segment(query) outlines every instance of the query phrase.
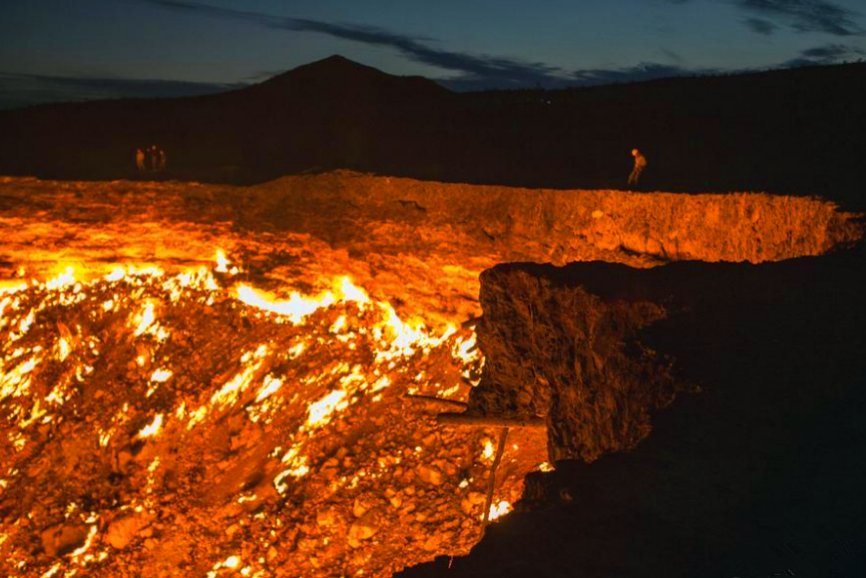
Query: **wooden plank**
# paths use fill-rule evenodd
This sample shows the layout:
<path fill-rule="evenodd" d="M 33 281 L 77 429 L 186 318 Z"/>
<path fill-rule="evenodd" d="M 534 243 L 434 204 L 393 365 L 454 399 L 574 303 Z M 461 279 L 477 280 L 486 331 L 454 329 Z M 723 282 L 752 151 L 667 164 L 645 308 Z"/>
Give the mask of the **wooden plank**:
<path fill-rule="evenodd" d="M 437 414 L 437 422 L 443 425 L 450 425 L 464 427 L 524 427 L 539 428 L 546 427 L 546 421 L 542 418 L 536 416 L 526 417 L 513 416 L 515 417 L 494 416 L 449 412 Z"/>

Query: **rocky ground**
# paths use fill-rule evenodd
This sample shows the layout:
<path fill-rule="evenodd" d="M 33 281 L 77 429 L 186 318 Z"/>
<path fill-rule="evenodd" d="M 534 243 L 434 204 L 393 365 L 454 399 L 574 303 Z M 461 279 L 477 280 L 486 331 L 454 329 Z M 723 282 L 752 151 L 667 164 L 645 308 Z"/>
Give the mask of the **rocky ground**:
<path fill-rule="evenodd" d="M 501 365 L 508 346 L 484 320 L 479 335 L 490 364 L 481 379 L 482 356 L 475 346 L 481 272 L 497 263 L 608 260 L 643 268 L 683 259 L 763 262 L 821 253 L 854 242 L 862 234 L 857 219 L 820 200 L 752 194 L 716 195 L 635 194 L 616 191 L 558 191 L 448 185 L 345 173 L 287 178 L 250 188 L 188 183 L 94 183 L 4 179 L 0 185 L 2 350 L 0 354 L 0 463 L 0 567 L 11 576 L 137 576 L 189 574 L 263 576 L 387 575 L 437 555 L 464 555 L 521 494 L 526 473 L 548 469 L 550 456 L 592 459 L 613 450 L 633 447 L 651 431 L 651 412 L 670 403 L 679 387 L 662 379 L 659 391 L 644 388 L 640 376 L 661 366 L 632 364 L 629 349 L 615 365 L 606 360 L 669 311 L 663 299 L 652 301 L 623 325 L 615 307 L 608 309 L 618 332 L 586 328 L 582 364 L 598 369 L 588 388 L 610 367 L 621 367 L 633 386 L 596 404 L 608 424 L 639 390 L 641 399 L 622 427 L 602 427 L 605 443 L 570 444 L 577 428 L 543 428 L 545 419 L 562 417 L 548 393 L 519 393 L 528 370 L 560 389 L 575 371 L 545 376 L 529 348 L 519 371 Z M 545 319 L 548 338 L 560 324 L 544 308 L 522 313 L 521 320 Z M 440 414 L 464 412 L 472 419 L 436 419 Z"/>

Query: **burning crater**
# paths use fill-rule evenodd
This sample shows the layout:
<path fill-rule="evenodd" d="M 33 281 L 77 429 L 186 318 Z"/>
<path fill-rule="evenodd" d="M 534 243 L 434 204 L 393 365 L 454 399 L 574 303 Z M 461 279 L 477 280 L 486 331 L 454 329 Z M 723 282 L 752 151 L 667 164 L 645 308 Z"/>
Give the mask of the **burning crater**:
<path fill-rule="evenodd" d="M 0 295 L 0 570 L 11 576 L 207 575 L 276 576 L 386 575 L 442 554 L 465 555 L 492 523 L 520 498 L 526 473 L 549 468 L 551 457 L 593 459 L 602 453 L 631 447 L 648 434 L 650 410 L 669 403 L 677 390 L 661 377 L 658 391 L 632 386 L 587 406 L 578 398 L 521 390 L 533 377 L 511 362 L 521 355 L 520 336 L 507 331 L 509 313 L 481 326 L 481 352 L 476 344 L 480 272 L 506 261 L 566 262 L 602 259 L 642 268 L 682 259 L 760 262 L 821 253 L 861 236 L 851 216 L 822 201 L 753 194 L 719 195 L 630 194 L 616 191 L 542 191 L 443 184 L 337 173 L 290 178 L 250 188 L 171 183 L 63 183 L 7 178 L 0 185 L 0 270 L 5 284 Z M 605 347 L 575 348 L 588 368 L 620 368 L 629 377 L 662 367 L 651 360 L 638 366 L 595 358 L 621 359 L 619 342 L 665 312 L 648 306 L 626 315 L 634 324 L 612 323 L 616 331 L 600 331 L 617 311 L 580 296 L 582 336 Z M 543 419 L 567 419 L 566 405 L 599 417 L 598 424 L 554 424 L 549 435 Z M 516 311 L 531 326 L 538 317 L 509 301 L 502 311 Z M 497 355 L 483 368 L 487 346 Z"/>

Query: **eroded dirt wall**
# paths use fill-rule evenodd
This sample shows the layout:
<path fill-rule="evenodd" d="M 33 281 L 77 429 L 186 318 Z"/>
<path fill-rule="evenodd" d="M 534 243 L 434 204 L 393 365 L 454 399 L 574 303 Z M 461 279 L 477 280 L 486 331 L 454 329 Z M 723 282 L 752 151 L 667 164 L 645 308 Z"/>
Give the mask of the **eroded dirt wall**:
<path fill-rule="evenodd" d="M 479 346 L 486 357 L 481 383 L 471 392 L 468 413 L 516 420 L 542 417 L 547 425 L 551 461 L 568 458 L 592 461 L 606 453 L 632 448 L 651 431 L 650 413 L 669 404 L 685 385 L 676 381 L 671 373 L 671 361 L 644 345 L 639 338 L 640 330 L 666 316 L 665 304 L 653 300 L 620 296 L 612 299 L 594 294 L 584 287 L 557 274 L 556 269 L 532 266 L 503 265 L 482 273 L 481 301 L 484 313 L 477 327 Z"/>
<path fill-rule="evenodd" d="M 120 181 L 107 183 L 59 182 L 6 178 L 0 182 L 0 277 L 47 277 L 69 263 L 93 270 L 116 263 L 155 263 L 171 271 L 210 262 L 217 245 L 246 266 L 249 272 L 277 286 L 288 284 L 310 288 L 321 275 L 348 274 L 376 297 L 391 301 L 402 314 L 426 316 L 439 322 L 460 322 L 478 315 L 479 272 L 502 262 L 563 263 L 600 260 L 642 267 L 683 259 L 762 262 L 818 254 L 861 237 L 862 229 L 852 214 L 839 212 L 833 204 L 816 199 L 773 196 L 761 193 L 691 195 L 613 191 L 543 190 L 436 183 L 344 172 L 288 177 L 254 187 Z"/>
<path fill-rule="evenodd" d="M 834 287 L 833 277 L 803 283 L 811 271 L 825 276 L 832 266 L 822 266 L 822 260 L 852 266 L 863 249 L 851 249 L 839 256 L 807 257 L 777 263 L 751 264 L 680 262 L 643 270 L 610 263 L 576 263 L 562 268 L 535 264 L 503 264 L 482 273 L 481 303 L 484 313 L 477 327 L 478 344 L 486 359 L 480 384 L 470 392 L 469 414 L 524 420 L 539 417 L 548 424 L 550 459 L 594 460 L 607 453 L 631 449 L 650 434 L 653 412 L 668 406 L 681 391 L 699 392 L 705 385 L 701 371 L 683 372 L 678 351 L 691 355 L 703 348 L 712 348 L 717 339 L 735 343 L 739 335 L 743 344 L 738 356 L 749 359 L 752 353 L 746 344 L 760 336 L 783 346 L 792 339 L 784 328 L 802 319 L 804 326 L 796 328 L 799 340 L 807 337 L 816 312 L 828 308 L 826 303 L 809 303 L 803 292 L 811 289 L 821 300 L 835 300 L 835 294 L 850 293 L 850 288 Z M 832 350 L 843 337 L 831 333 L 839 318 L 820 321 L 828 326 L 834 341 L 822 342 L 814 336 L 815 351 Z M 770 317 L 777 325 L 760 325 L 747 319 L 752 311 L 755 318 Z M 793 319 L 778 320 L 775 311 L 786 311 Z M 795 304 L 815 311 L 791 312 Z M 764 360 L 755 358 L 756 372 Z M 856 270 L 841 271 L 850 278 Z M 656 337 L 664 327 L 665 339 Z"/>
<path fill-rule="evenodd" d="M 492 252 L 496 262 L 522 261 L 545 262 L 561 265 L 572 261 L 599 260 L 637 264 L 673 260 L 730 261 L 762 262 L 823 253 L 833 246 L 860 236 L 849 220 L 850 216 L 836 211 L 835 205 L 819 199 L 775 196 L 766 193 L 676 194 L 659 191 L 643 193 L 613 190 L 556 190 L 436 183 L 338 172 L 314 177 L 291 177 L 250 189 L 261 201 L 252 205 L 264 207 L 276 201 L 283 210 L 290 207 L 300 212 L 315 206 L 322 219 L 350 223 L 383 221 L 415 225 L 420 233 L 430 228 L 452 233 L 482 254 Z M 312 230 L 330 228 L 314 219 L 303 223 Z M 350 239 L 353 226 L 341 233 Z M 443 240 L 419 235 L 421 241 Z M 415 241 L 410 234 L 406 244 Z M 269 218 L 276 224 L 274 213 Z"/>

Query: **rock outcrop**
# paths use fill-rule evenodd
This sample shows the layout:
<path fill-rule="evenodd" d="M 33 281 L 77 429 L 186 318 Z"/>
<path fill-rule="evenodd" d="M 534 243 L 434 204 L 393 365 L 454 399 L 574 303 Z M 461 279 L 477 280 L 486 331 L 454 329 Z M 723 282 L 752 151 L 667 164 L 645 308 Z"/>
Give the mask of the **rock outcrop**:
<path fill-rule="evenodd" d="M 640 330 L 667 315 L 664 304 L 632 295 L 598 296 L 569 278 L 567 272 L 548 267 L 503 265 L 482 273 L 481 301 L 484 312 L 477 329 L 479 344 L 486 361 L 481 383 L 471 393 L 468 413 L 519 419 L 544 417 L 548 427 L 550 456 L 552 460 L 571 458 L 592 461 L 605 453 L 632 448 L 650 432 L 650 412 L 671 403 L 676 392 L 686 387 L 672 377 L 669 360 L 644 345 L 639 338 Z M 592 263 L 588 268 L 616 273 L 626 268 Z"/>

